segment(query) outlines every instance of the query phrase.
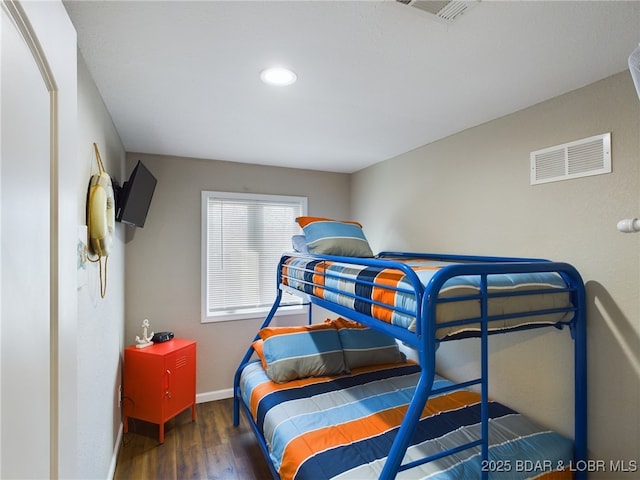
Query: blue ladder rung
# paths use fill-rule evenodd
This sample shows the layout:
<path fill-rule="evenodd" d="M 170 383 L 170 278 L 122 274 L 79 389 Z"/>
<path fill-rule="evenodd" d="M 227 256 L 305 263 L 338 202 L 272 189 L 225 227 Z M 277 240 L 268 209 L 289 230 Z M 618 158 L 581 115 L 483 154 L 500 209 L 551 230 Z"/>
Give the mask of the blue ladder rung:
<path fill-rule="evenodd" d="M 476 441 L 470 442 L 445 451 L 439 452 L 428 457 L 423 458 L 400 466 L 398 471 L 402 471 L 413 468 L 415 467 L 459 452 L 465 450 L 478 446 L 482 445 L 482 440 L 478 440 Z"/>

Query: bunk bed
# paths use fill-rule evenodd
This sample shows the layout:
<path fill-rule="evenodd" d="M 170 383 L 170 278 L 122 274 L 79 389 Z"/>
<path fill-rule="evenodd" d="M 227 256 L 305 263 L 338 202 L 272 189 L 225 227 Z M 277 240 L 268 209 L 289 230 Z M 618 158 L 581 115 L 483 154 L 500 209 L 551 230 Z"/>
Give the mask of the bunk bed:
<path fill-rule="evenodd" d="M 576 269 L 569 264 L 538 259 L 392 252 L 383 252 L 372 258 L 298 252 L 283 255 L 277 268 L 277 295 L 272 307 L 236 373 L 234 383 L 234 425 L 238 426 L 241 409 L 247 418 L 270 465 L 274 478 L 316 479 L 321 478 L 586 478 L 586 472 L 574 467 L 587 464 L 586 328 L 584 283 Z M 490 335 L 543 327 L 567 328 L 574 342 L 574 437 L 572 441 L 538 426 L 522 415 L 488 398 L 488 344 Z M 480 377 L 455 384 L 436 375 L 436 351 L 440 343 L 471 337 L 480 339 Z M 302 297 L 309 308 L 309 325 L 297 328 L 271 327 L 271 322 L 281 305 L 284 291 Z M 348 359 L 358 347 L 347 348 L 349 330 L 359 333 L 354 343 L 372 348 L 363 354 L 371 360 Z M 340 318 L 313 324 L 311 304 L 335 312 Z M 411 362 L 392 348 L 400 342 L 416 352 L 417 362 Z M 315 365 L 306 355 L 309 344 L 318 350 Z M 380 337 L 393 339 L 393 345 L 381 342 Z M 330 356 L 342 348 L 342 359 Z M 333 330 L 342 343 L 336 348 Z M 304 357 L 303 363 L 286 363 Z"/>

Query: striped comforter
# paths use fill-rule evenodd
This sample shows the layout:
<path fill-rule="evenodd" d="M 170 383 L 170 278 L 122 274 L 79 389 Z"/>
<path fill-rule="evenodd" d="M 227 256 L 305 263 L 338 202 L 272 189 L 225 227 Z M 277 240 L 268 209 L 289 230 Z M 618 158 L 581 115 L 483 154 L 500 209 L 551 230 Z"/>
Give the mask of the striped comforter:
<path fill-rule="evenodd" d="M 416 297 L 406 276 L 401 270 L 318 260 L 305 256 L 288 258 L 282 265 L 282 283 L 292 288 L 315 296 L 375 318 L 415 331 Z M 571 307 L 569 293 L 553 291 L 567 287 L 559 273 L 543 273 L 494 274 L 488 277 L 488 292 L 492 294 L 519 292 L 535 290 L 541 293 L 490 298 L 488 305 L 488 316 L 507 316 L 489 323 L 489 332 L 525 327 L 531 325 L 551 325 L 570 320 L 572 313 L 563 312 L 507 318 L 513 314 Z M 466 300 L 438 304 L 436 311 L 436 324 L 457 320 L 480 318 L 480 300 Z M 446 282 L 440 292 L 438 298 L 477 295 L 480 291 L 480 276 L 456 276 Z M 454 263 L 424 259 L 393 259 L 393 261 L 406 263 L 414 270 L 423 286 L 427 285 L 434 274 L 444 267 Z M 471 336 L 480 331 L 480 323 L 468 323 L 462 325 L 442 327 L 435 333 L 438 339 Z"/>
<path fill-rule="evenodd" d="M 414 391 L 419 375 L 419 367 L 411 363 L 358 368 L 349 375 L 301 379 L 277 385 L 268 379 L 259 362 L 251 362 L 244 368 L 240 383 L 243 399 L 269 448 L 271 460 L 282 479 L 377 479 Z M 567 467 L 572 457 L 572 442 L 556 433 L 543 429 L 522 415 L 496 402 L 490 402 L 490 461 L 482 466 L 491 472 L 489 477 L 514 480 L 528 478 L 570 478 L 570 471 L 556 472 L 557 467 Z M 462 390 L 434 397 L 427 403 L 404 462 L 421 458 L 479 437 L 480 399 L 478 393 Z M 481 467 L 478 448 L 473 448 L 398 474 L 400 479 L 479 479 Z M 434 389 L 449 381 L 436 379 Z"/>

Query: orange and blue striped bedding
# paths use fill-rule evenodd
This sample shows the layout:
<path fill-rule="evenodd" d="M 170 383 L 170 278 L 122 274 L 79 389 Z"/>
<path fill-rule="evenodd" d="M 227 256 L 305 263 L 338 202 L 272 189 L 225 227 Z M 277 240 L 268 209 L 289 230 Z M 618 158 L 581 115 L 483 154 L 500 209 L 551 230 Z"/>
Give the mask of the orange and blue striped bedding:
<path fill-rule="evenodd" d="M 281 384 L 271 383 L 259 362 L 251 362 L 244 368 L 240 382 L 242 397 L 267 444 L 274 467 L 282 479 L 377 479 L 415 389 L 420 373 L 419 365 L 408 363 L 354 369 L 351 374 L 341 376 L 308 378 Z M 543 478 L 570 478 L 570 471 L 556 472 L 558 466 L 569 466 L 572 458 L 572 441 L 537 425 L 526 417 L 497 402 L 489 402 L 490 457 L 484 466 L 491 471 L 490 478 L 508 479 Z M 431 398 L 426 405 L 403 464 L 467 442 L 480 436 L 480 396 L 473 391 L 461 390 Z M 399 479 L 464 479 L 475 480 L 480 477 L 481 461 L 478 446 L 397 474 Z M 436 378 L 434 388 L 449 384 L 447 380 Z"/>
<path fill-rule="evenodd" d="M 290 288 L 309 294 L 380 320 L 414 331 L 416 327 L 416 296 L 406 275 L 397 269 L 320 260 L 305 256 L 292 256 L 282 264 L 282 283 Z M 488 323 L 489 331 L 499 331 L 526 327 L 532 325 L 553 325 L 571 320 L 572 313 L 564 312 L 512 317 L 508 315 L 571 307 L 570 295 L 565 291 L 557 291 L 567 287 L 560 274 L 552 272 L 533 273 L 497 274 L 488 276 L 488 292 L 492 295 L 507 294 L 490 298 L 488 302 L 488 315 L 501 317 Z M 479 294 L 481 280 L 479 275 L 466 275 L 450 278 L 439 292 L 438 298 L 466 297 L 468 298 L 439 304 L 436 310 L 436 325 L 459 320 L 472 320 L 480 318 L 480 301 L 467 296 Z M 451 262 L 411 258 L 388 258 L 394 262 L 406 263 L 416 274 L 424 287 L 441 268 L 455 264 Z M 479 322 L 439 328 L 435 336 L 440 339 L 472 336 L 481 330 Z M 512 296 L 513 292 L 534 291 L 538 293 Z"/>

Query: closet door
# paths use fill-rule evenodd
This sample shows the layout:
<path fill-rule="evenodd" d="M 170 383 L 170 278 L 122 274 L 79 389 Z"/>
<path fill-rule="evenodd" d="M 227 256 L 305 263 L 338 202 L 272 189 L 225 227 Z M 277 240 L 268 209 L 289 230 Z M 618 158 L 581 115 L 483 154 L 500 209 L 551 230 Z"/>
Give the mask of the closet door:
<path fill-rule="evenodd" d="M 52 429 L 50 408 L 51 392 L 50 376 L 51 360 L 50 334 L 51 226 L 51 194 L 52 124 L 55 120 L 54 103 L 42 70 L 47 59 L 34 57 L 33 46 L 37 39 L 29 38 L 29 26 L 13 2 L 0 2 L 1 29 L 0 74 L 1 101 L 0 106 L 0 231 L 1 235 L 0 260 L 0 478 L 51 478 L 50 442 Z"/>

